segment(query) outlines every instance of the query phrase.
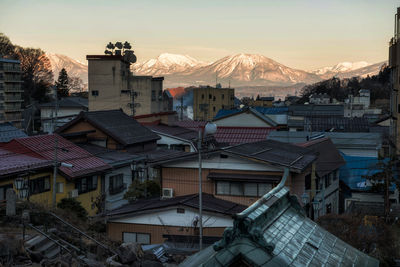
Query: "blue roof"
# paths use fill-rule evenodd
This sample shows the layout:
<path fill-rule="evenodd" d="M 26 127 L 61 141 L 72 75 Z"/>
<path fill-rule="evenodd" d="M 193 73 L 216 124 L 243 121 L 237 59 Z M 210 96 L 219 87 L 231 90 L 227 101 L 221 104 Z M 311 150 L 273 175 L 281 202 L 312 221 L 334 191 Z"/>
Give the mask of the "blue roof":
<path fill-rule="evenodd" d="M 252 109 L 254 109 L 258 112 L 264 115 L 269 114 L 269 115 L 278 114 L 283 114 L 287 113 L 288 109 L 288 107 L 255 107 Z M 220 109 L 214 118 L 214 119 L 218 119 L 223 117 L 241 112 L 244 109 Z"/>
<path fill-rule="evenodd" d="M 27 135 L 21 130 L 15 127 L 10 123 L 8 122 L 4 122 L 6 123 L 0 123 L 0 142 L 8 142 L 16 138 L 27 137 Z"/>
<path fill-rule="evenodd" d="M 20 61 L 19 60 L 15 60 L 3 58 L 0 58 L 0 62 L 13 63 L 20 63 Z"/>
<path fill-rule="evenodd" d="M 363 190 L 367 191 L 371 189 L 371 185 L 366 182 L 366 176 L 371 176 L 377 173 L 382 172 L 382 169 L 377 165 L 379 161 L 377 157 L 367 157 L 349 156 L 341 153 L 343 157 L 346 162 L 346 164 L 340 168 L 340 180 L 344 182 L 350 189 L 355 190 Z M 387 157 L 384 162 L 388 161 Z M 395 189 L 391 187 L 391 191 Z"/>

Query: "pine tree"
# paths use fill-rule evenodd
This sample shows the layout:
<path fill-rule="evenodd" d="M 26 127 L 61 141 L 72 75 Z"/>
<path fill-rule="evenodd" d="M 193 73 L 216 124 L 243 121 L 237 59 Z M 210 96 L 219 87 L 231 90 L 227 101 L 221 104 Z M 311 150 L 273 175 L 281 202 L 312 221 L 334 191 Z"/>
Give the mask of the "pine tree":
<path fill-rule="evenodd" d="M 69 80 L 67 72 L 64 68 L 60 71 L 58 79 L 55 84 L 57 89 L 58 98 L 67 97 L 69 96 L 69 88 L 68 84 Z"/>

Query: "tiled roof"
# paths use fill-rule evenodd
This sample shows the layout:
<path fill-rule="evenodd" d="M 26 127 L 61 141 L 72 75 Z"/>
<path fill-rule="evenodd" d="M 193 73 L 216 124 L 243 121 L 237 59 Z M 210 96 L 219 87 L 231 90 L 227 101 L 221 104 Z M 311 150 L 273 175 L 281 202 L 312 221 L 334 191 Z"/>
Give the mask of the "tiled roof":
<path fill-rule="evenodd" d="M 223 116 L 217 117 L 216 115 L 213 120 L 215 121 L 223 119 L 227 117 L 233 116 L 233 115 L 241 113 L 251 113 L 255 116 L 267 123 L 269 125 L 275 127 L 273 126 L 277 126 L 277 123 L 273 120 L 270 117 L 266 116 L 254 108 L 250 107 L 246 107 L 236 112 L 234 112 L 228 111 L 229 114 Z"/>
<path fill-rule="evenodd" d="M 8 122 L 4 122 L 6 123 L 0 123 L 0 142 L 8 142 L 13 139 L 27 136 L 23 131 L 15 127 L 10 123 Z"/>
<path fill-rule="evenodd" d="M 277 129 L 273 127 L 230 127 L 218 126 L 217 131 L 214 135 L 215 138 L 218 143 L 225 144 L 233 145 L 253 142 L 266 140 L 269 133 Z M 199 128 L 204 128 L 207 122 L 201 121 L 177 121 L 176 125 L 193 130 L 198 131 Z"/>
<path fill-rule="evenodd" d="M 8 143 L 0 145 L 2 148 L 19 154 L 22 146 L 26 155 L 47 160 L 53 160 L 55 155 L 55 139 L 56 137 L 58 142 L 57 157 L 58 161 L 61 162 L 72 164 L 72 168 L 60 166 L 58 169 L 70 178 L 73 178 L 96 173 L 111 168 L 108 164 L 71 142 L 57 135 L 54 134 L 50 135 L 42 135 L 16 139 Z"/>
<path fill-rule="evenodd" d="M 17 144 L 14 146 L 14 150 L 17 150 L 18 152 L 11 151 L 1 148 L 0 149 L 0 176 L 12 175 L 11 174 L 24 172 L 29 170 L 30 171 L 43 168 L 51 168 L 53 165 L 53 161 L 44 159 L 39 157 L 34 157 L 29 155 L 29 150 Z"/>
<path fill-rule="evenodd" d="M 207 248 L 186 259 L 180 266 L 220 267 L 225 266 L 325 266 L 379 266 L 379 261 L 361 252 L 333 235 L 305 216 L 303 210 L 297 200 L 291 197 L 288 188 L 284 187 L 277 190 L 272 190 L 251 206 L 236 216 L 232 228 L 227 228 L 224 233 L 223 238 L 213 246 Z"/>
<path fill-rule="evenodd" d="M 270 132 L 276 130 L 276 128 L 270 127 L 217 127 L 217 131 L 214 135 L 217 142 L 225 144 L 234 145 L 245 143 L 250 143 L 259 141 L 266 140 Z"/>
<path fill-rule="evenodd" d="M 68 128 L 83 119 L 87 120 L 91 124 L 95 127 L 99 129 L 109 135 L 114 139 L 121 144 L 125 146 L 145 142 L 154 141 L 161 138 L 150 130 L 143 126 L 134 119 L 126 114 L 121 110 L 106 110 L 104 111 L 81 112 L 75 119 L 64 125 L 57 130 L 58 133 L 61 133 Z"/>
<path fill-rule="evenodd" d="M 117 216 L 129 214 L 133 214 L 137 212 L 150 211 L 155 209 L 166 208 L 179 205 L 186 206 L 193 208 L 198 209 L 199 205 L 199 201 L 198 194 L 192 194 L 190 195 L 180 196 L 172 198 L 166 199 L 155 198 L 151 199 L 139 200 L 133 203 L 127 204 L 120 208 L 109 212 L 106 216 Z M 223 214 L 232 215 L 242 211 L 246 208 L 246 206 L 235 203 L 225 200 L 217 198 L 210 194 L 202 193 L 202 209 L 205 211 L 215 212 Z"/>
<path fill-rule="evenodd" d="M 343 158 L 340 153 L 332 142 L 329 138 L 322 138 L 302 143 L 297 145 L 308 148 L 318 153 L 318 157 L 316 163 L 316 172 L 319 177 L 323 177 L 323 176 L 332 172 L 338 169 L 342 166 L 346 164 Z"/>
<path fill-rule="evenodd" d="M 311 104 L 309 105 L 290 105 L 288 108 L 288 114 L 294 116 L 344 116 L 344 106 L 342 105 L 319 105 Z"/>
<path fill-rule="evenodd" d="M 316 154 L 312 150 L 294 145 L 271 140 L 266 140 L 252 143 L 247 143 L 231 147 L 223 148 L 224 151 L 238 155 L 259 160 L 278 165 L 301 171 L 311 164 L 316 158 Z"/>
<path fill-rule="evenodd" d="M 334 116 L 326 117 L 327 116 L 320 117 L 322 116 L 314 116 L 310 117 L 304 117 L 304 129 L 307 126 L 311 126 L 311 131 L 324 131 L 347 132 L 369 132 L 369 122 L 367 118 L 360 118 L 354 117 L 354 118 Z"/>
<path fill-rule="evenodd" d="M 161 124 L 149 125 L 146 125 L 146 127 L 152 130 L 152 131 L 162 133 L 180 138 L 190 141 L 194 140 L 198 138 L 198 132 L 190 129 L 174 125 L 169 125 Z"/>

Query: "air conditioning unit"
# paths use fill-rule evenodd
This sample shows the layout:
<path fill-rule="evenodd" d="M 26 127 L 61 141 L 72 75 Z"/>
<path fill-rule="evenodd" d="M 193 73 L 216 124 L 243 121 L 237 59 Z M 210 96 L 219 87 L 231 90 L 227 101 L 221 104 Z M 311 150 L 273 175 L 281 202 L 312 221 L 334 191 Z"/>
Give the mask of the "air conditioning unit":
<path fill-rule="evenodd" d="M 73 189 L 75 190 L 71 190 L 69 193 L 69 197 L 71 198 L 75 198 L 78 197 L 79 193 L 78 194 L 78 189 Z"/>
<path fill-rule="evenodd" d="M 173 189 L 171 188 L 163 188 L 162 191 L 162 198 L 172 198 L 173 196 Z"/>

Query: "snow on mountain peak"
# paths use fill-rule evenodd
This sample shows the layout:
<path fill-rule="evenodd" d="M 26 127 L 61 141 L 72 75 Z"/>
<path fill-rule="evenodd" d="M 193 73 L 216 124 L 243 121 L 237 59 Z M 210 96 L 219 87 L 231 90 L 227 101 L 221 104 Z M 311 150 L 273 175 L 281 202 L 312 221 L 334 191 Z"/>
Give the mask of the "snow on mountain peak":
<path fill-rule="evenodd" d="M 351 71 L 369 66 L 371 64 L 367 62 L 363 61 L 358 61 L 360 62 L 342 62 L 330 67 L 324 67 L 311 72 L 318 75 L 335 74 L 341 73 L 344 72 Z"/>

